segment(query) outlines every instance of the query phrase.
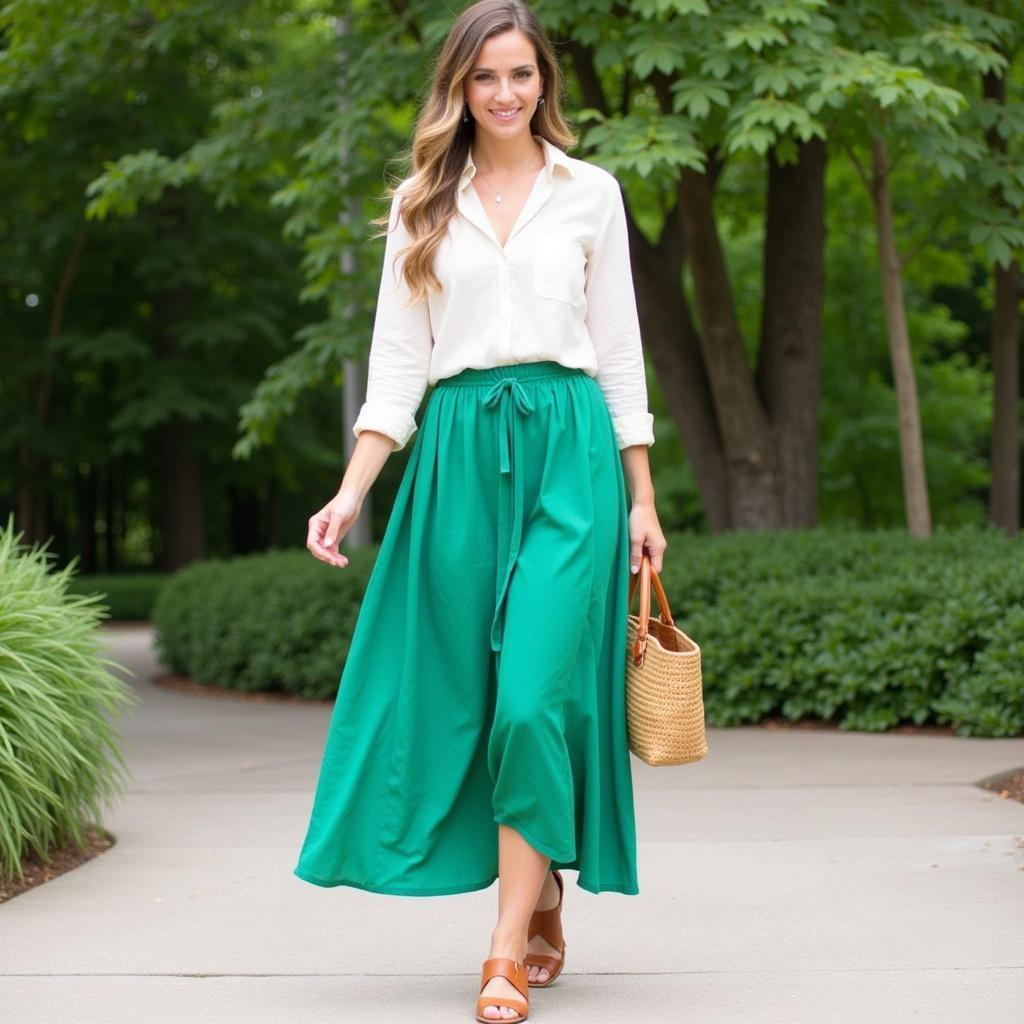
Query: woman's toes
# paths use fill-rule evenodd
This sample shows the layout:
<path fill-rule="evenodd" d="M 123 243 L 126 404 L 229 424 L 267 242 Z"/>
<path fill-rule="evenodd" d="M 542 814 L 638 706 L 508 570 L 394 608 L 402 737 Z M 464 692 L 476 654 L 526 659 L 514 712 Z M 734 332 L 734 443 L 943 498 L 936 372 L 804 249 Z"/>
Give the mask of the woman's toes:
<path fill-rule="evenodd" d="M 545 967 L 539 967 L 536 965 L 532 964 L 528 966 L 528 980 L 531 982 L 545 982 L 549 979 L 551 972 Z"/>

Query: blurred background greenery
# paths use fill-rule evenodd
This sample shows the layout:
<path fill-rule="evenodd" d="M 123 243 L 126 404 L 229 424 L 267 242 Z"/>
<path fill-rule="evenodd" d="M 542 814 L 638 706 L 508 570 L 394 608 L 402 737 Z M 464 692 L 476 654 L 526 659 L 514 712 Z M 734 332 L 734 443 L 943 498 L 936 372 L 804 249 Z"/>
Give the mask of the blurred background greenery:
<path fill-rule="evenodd" d="M 540 0 L 534 6 L 566 73 L 564 109 L 580 141 L 569 152 L 614 172 L 623 187 L 657 443 L 649 450 L 660 518 L 670 542 L 662 577 L 678 622 L 702 644 L 706 718 L 715 726 L 812 717 L 859 730 L 935 724 L 980 737 L 1024 732 L 1024 564 L 1021 535 L 1020 269 L 1024 243 L 1024 6 L 1012 0 Z M 458 11 L 433 0 L 0 0 L 0 521 L 0 772 L 13 786 L 0 791 L 0 876 L 69 835 L 115 785 L 118 751 L 100 711 L 129 704 L 128 686 L 108 673 L 92 627 L 102 618 L 152 620 L 163 665 L 203 683 L 328 700 L 334 695 L 389 509 L 412 445 L 388 460 L 345 546 L 353 561 L 340 573 L 305 552 L 307 520 L 335 494 L 354 441 L 350 429 L 361 402 L 384 245 L 370 221 L 386 212 L 385 186 L 408 174 L 407 146 L 437 50 Z"/>
<path fill-rule="evenodd" d="M 1024 243 L 1024 6 L 1013 0 L 540 0 L 534 5 L 567 77 L 563 108 L 580 141 L 569 152 L 613 171 L 623 187 L 657 443 L 649 450 L 660 518 L 670 542 L 662 576 L 677 622 L 702 644 L 705 714 L 712 726 L 813 718 L 864 731 L 935 725 L 978 737 L 1024 733 L 1024 562 L 1021 535 L 1020 269 Z M 388 512 L 412 445 L 388 460 L 344 546 L 353 558 L 342 573 L 305 552 L 307 520 L 335 494 L 354 441 L 350 428 L 361 403 L 383 251 L 370 220 L 386 212 L 385 186 L 408 174 L 407 146 L 438 47 L 462 6 L 425 0 L 0 0 L 0 522 L 0 778 L 0 878 L 17 873 L 23 857 L 82 837 L 81 826 L 117 788 L 123 762 L 106 714 L 133 704 L 129 686 L 110 672 L 94 627 L 103 618 L 150 620 L 163 665 L 202 683 L 330 701 L 336 689 Z"/>
<path fill-rule="evenodd" d="M 925 537 L 935 526 L 993 522 L 1012 535 L 1019 525 L 1019 267 L 1022 233 L 1020 5 L 999 3 L 650 0 L 536 3 L 567 75 L 566 112 L 582 138 L 572 153 L 610 168 L 625 188 L 658 440 L 650 452 L 664 528 L 705 533 L 828 526 L 894 527 Z M 59 562 L 78 557 L 81 573 L 169 572 L 201 558 L 304 545 L 306 519 L 333 494 L 345 465 L 354 400 L 343 401 L 345 374 L 358 374 L 370 338 L 383 241 L 366 242 L 386 182 L 406 173 L 401 159 L 429 73 L 431 55 L 454 18 L 447 4 L 275 0 L 71 1 L 20 0 L 1 5 L 3 134 L 0 140 L 0 213 L 3 245 L 0 512 L 14 512 L 27 541 L 51 538 Z M 391 458 L 375 488 L 364 542 L 380 536 L 407 452 Z M 896 386 L 901 339 L 909 352 L 910 390 Z M 886 306 L 881 265 L 899 294 Z"/>

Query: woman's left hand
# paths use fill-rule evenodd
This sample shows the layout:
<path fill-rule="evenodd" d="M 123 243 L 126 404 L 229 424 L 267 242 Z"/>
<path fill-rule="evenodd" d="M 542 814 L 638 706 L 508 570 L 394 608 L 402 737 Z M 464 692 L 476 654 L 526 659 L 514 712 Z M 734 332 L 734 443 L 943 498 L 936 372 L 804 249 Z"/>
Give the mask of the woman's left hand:
<path fill-rule="evenodd" d="M 653 502 L 633 503 L 629 513 L 630 567 L 631 574 L 638 572 L 642 555 L 646 549 L 653 570 L 660 573 L 663 566 L 663 554 L 667 546 Z"/>

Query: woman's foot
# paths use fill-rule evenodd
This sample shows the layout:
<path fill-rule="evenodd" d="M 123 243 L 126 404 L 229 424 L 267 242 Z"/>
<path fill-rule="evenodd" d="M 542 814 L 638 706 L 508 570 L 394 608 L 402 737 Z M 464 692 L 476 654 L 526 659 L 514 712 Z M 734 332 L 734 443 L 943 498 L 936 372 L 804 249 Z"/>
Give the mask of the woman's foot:
<path fill-rule="evenodd" d="M 526 951 L 525 943 L 516 943 L 493 936 L 488 957 L 509 957 L 522 964 Z M 488 981 L 479 994 L 498 998 L 509 997 L 521 1001 L 524 997 L 506 977 L 495 976 Z M 517 1020 L 520 1016 L 520 1012 L 510 1005 L 498 1006 L 490 1005 L 484 1007 L 481 1012 L 484 1017 L 498 1021 Z"/>
<path fill-rule="evenodd" d="M 550 869 L 546 875 L 535 909 L 540 910 L 548 910 L 557 906 L 560 898 L 560 889 Z M 549 956 L 559 959 L 562 955 L 562 951 L 553 947 L 540 935 L 536 935 L 528 941 L 527 952 Z M 543 983 L 549 979 L 551 972 L 545 967 L 538 967 L 534 965 L 527 965 L 529 981 Z"/>

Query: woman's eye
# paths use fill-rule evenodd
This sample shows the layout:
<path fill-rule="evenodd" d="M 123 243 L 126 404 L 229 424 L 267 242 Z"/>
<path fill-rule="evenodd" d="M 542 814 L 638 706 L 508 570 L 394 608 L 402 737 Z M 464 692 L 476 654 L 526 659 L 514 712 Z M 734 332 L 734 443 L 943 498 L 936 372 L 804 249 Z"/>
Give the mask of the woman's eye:
<path fill-rule="evenodd" d="M 529 70 L 516 72 L 516 77 L 523 78 L 530 77 L 531 73 Z M 490 77 L 490 75 L 486 73 L 480 73 L 475 76 L 475 80 L 480 81 Z"/>

